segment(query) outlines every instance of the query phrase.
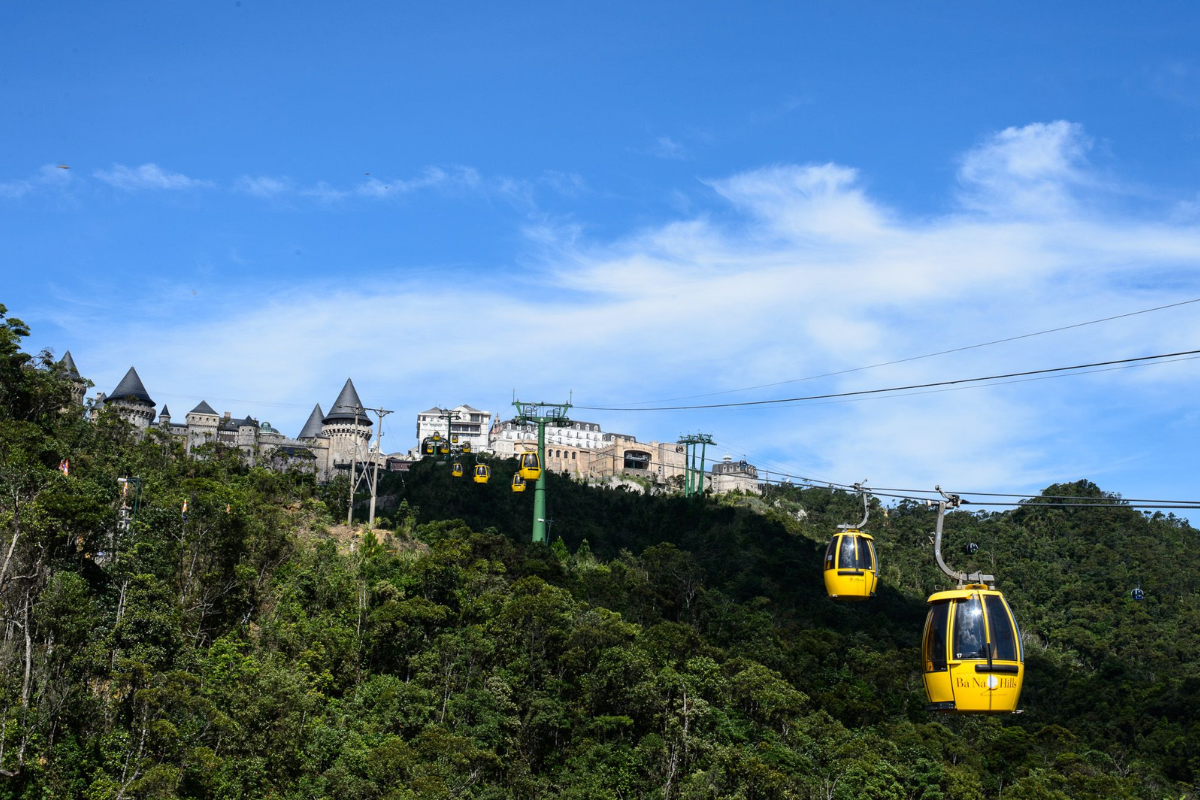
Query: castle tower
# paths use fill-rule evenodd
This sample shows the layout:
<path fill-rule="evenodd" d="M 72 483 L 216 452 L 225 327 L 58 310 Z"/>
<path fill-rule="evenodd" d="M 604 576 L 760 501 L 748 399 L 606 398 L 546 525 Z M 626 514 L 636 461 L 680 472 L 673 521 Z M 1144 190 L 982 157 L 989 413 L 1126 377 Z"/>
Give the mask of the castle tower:
<path fill-rule="evenodd" d="M 69 349 L 64 354 L 63 358 L 58 362 L 63 369 L 68 378 L 72 380 L 72 399 L 75 404 L 82 406 L 86 390 L 86 383 L 78 371 Z"/>
<path fill-rule="evenodd" d="M 315 439 L 322 436 L 322 423 L 325 416 L 318 402 L 315 406 L 297 438 L 299 440 L 306 440 Z"/>
<path fill-rule="evenodd" d="M 161 429 L 169 432 L 171 416 L 168 408 L 165 404 L 162 410 L 159 414 L 158 424 Z"/>
<path fill-rule="evenodd" d="M 321 432 L 329 441 L 328 477 L 332 477 L 333 469 L 349 469 L 353 461 L 363 462 L 367 459 L 370 439 L 372 434 L 372 424 L 360 400 L 352 381 L 348 379 L 328 414 L 323 418 Z"/>
<path fill-rule="evenodd" d="M 197 447 L 206 443 L 217 441 L 218 433 L 219 415 L 207 402 L 202 401 L 186 415 L 187 433 L 186 449 L 189 454 Z"/>
<path fill-rule="evenodd" d="M 135 369 L 131 367 L 119 384 L 104 400 L 105 405 L 115 408 L 120 416 L 140 431 L 145 431 L 153 422 L 155 414 L 155 403 L 149 396 Z"/>

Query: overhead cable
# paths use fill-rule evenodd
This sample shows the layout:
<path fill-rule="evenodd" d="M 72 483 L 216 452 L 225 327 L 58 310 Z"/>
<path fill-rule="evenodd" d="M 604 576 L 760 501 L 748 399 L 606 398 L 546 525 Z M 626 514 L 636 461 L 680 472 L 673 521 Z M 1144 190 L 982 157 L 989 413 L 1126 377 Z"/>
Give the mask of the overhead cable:
<path fill-rule="evenodd" d="M 894 387 L 765 400 L 757 400 L 682 406 L 665 406 L 634 408 L 626 407 L 574 406 L 582 410 L 621 412 L 671 411 L 778 405 L 826 399 L 875 395 L 919 389 L 977 383 L 1029 376 L 1069 372 L 1097 367 L 1148 362 L 1200 354 L 1200 349 L 1163 354 L 1105 361 L 1076 365 L 1041 369 L 932 382 Z"/>
<path fill-rule="evenodd" d="M 1102 318 L 1004 338 L 863 366 L 758 385 L 671 398 L 623 403 L 618 405 L 641 405 L 652 403 L 701 398 L 766 388 L 847 374 L 981 348 L 1049 334 L 1178 307 L 1200 303 L 1200 298 L 1187 300 Z"/>

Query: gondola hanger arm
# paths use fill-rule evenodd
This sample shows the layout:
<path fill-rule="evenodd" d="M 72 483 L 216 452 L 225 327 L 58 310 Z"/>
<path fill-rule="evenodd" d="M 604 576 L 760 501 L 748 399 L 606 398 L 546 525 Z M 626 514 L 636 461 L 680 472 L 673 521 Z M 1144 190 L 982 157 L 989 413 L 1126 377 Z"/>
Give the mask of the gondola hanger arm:
<path fill-rule="evenodd" d="M 945 513 L 947 508 L 957 508 L 965 502 L 957 494 L 947 494 L 938 486 L 934 486 L 943 499 L 937 502 L 938 509 L 935 533 L 933 539 L 935 558 L 939 567 L 944 573 L 961 586 L 966 583 L 982 583 L 994 588 L 995 580 L 994 576 L 978 572 L 969 574 L 963 571 L 954 570 L 947 565 L 942 555 L 941 546 Z"/>
<path fill-rule="evenodd" d="M 856 526 L 845 524 L 838 525 L 838 530 L 860 530 L 865 527 L 869 518 L 869 506 L 870 490 L 864 486 L 866 479 L 861 482 L 852 484 L 853 488 L 860 493 L 863 501 L 864 511 L 864 515 L 860 523 Z"/>

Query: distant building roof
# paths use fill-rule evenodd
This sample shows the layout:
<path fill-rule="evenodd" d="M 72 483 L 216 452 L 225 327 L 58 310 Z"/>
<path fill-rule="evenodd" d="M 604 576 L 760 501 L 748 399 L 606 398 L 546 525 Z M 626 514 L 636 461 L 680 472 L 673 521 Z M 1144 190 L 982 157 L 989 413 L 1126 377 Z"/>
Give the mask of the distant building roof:
<path fill-rule="evenodd" d="M 239 427 L 245 426 L 249 426 L 257 428 L 259 427 L 258 422 L 249 416 L 246 417 L 246 418 L 238 422 Z"/>
<path fill-rule="evenodd" d="M 58 364 L 62 365 L 67 375 L 72 378 L 81 378 L 74 361 L 69 350 L 64 353 L 63 357 Z"/>
<path fill-rule="evenodd" d="M 448 411 L 447 409 L 443 409 L 436 406 L 432 408 L 419 413 L 421 414 L 432 414 L 437 415 L 447 413 Z"/>
<path fill-rule="evenodd" d="M 297 438 L 301 440 L 316 438 L 321 435 L 324 414 L 322 410 L 318 402 L 314 408 L 303 427 Z"/>
<path fill-rule="evenodd" d="M 195 414 L 217 415 L 217 413 L 207 402 L 202 400 L 190 413 Z"/>
<path fill-rule="evenodd" d="M 112 393 L 106 397 L 105 403 L 120 400 L 132 400 L 142 404 L 154 406 L 154 402 L 150 397 L 135 369 L 131 367 Z"/>
<path fill-rule="evenodd" d="M 331 409 L 328 415 L 324 418 L 323 422 L 352 421 L 359 424 L 371 426 L 371 422 L 361 402 L 351 379 L 348 379 Z"/>

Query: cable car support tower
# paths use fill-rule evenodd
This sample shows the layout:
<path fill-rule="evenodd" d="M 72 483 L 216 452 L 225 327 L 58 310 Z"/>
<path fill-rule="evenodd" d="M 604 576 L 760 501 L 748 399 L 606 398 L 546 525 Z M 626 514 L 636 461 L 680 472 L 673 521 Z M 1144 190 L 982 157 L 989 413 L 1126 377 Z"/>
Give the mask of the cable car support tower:
<path fill-rule="evenodd" d="M 703 496 L 706 452 L 706 445 L 715 444 L 710 434 L 698 433 L 681 436 L 677 443 L 686 445 L 684 496 L 689 497 L 695 495 Z M 697 459 L 697 446 L 701 447 Z"/>
<path fill-rule="evenodd" d="M 540 402 L 535 403 L 523 402 L 514 398 L 512 404 L 517 410 L 517 421 L 523 424 L 537 424 L 537 451 L 541 472 L 535 484 L 535 491 L 531 542 L 536 543 L 545 543 L 547 538 L 546 501 L 546 487 L 547 473 L 545 457 L 545 430 L 547 423 L 556 427 L 563 427 L 571 423 L 567 413 L 572 403 L 555 404 Z"/>

